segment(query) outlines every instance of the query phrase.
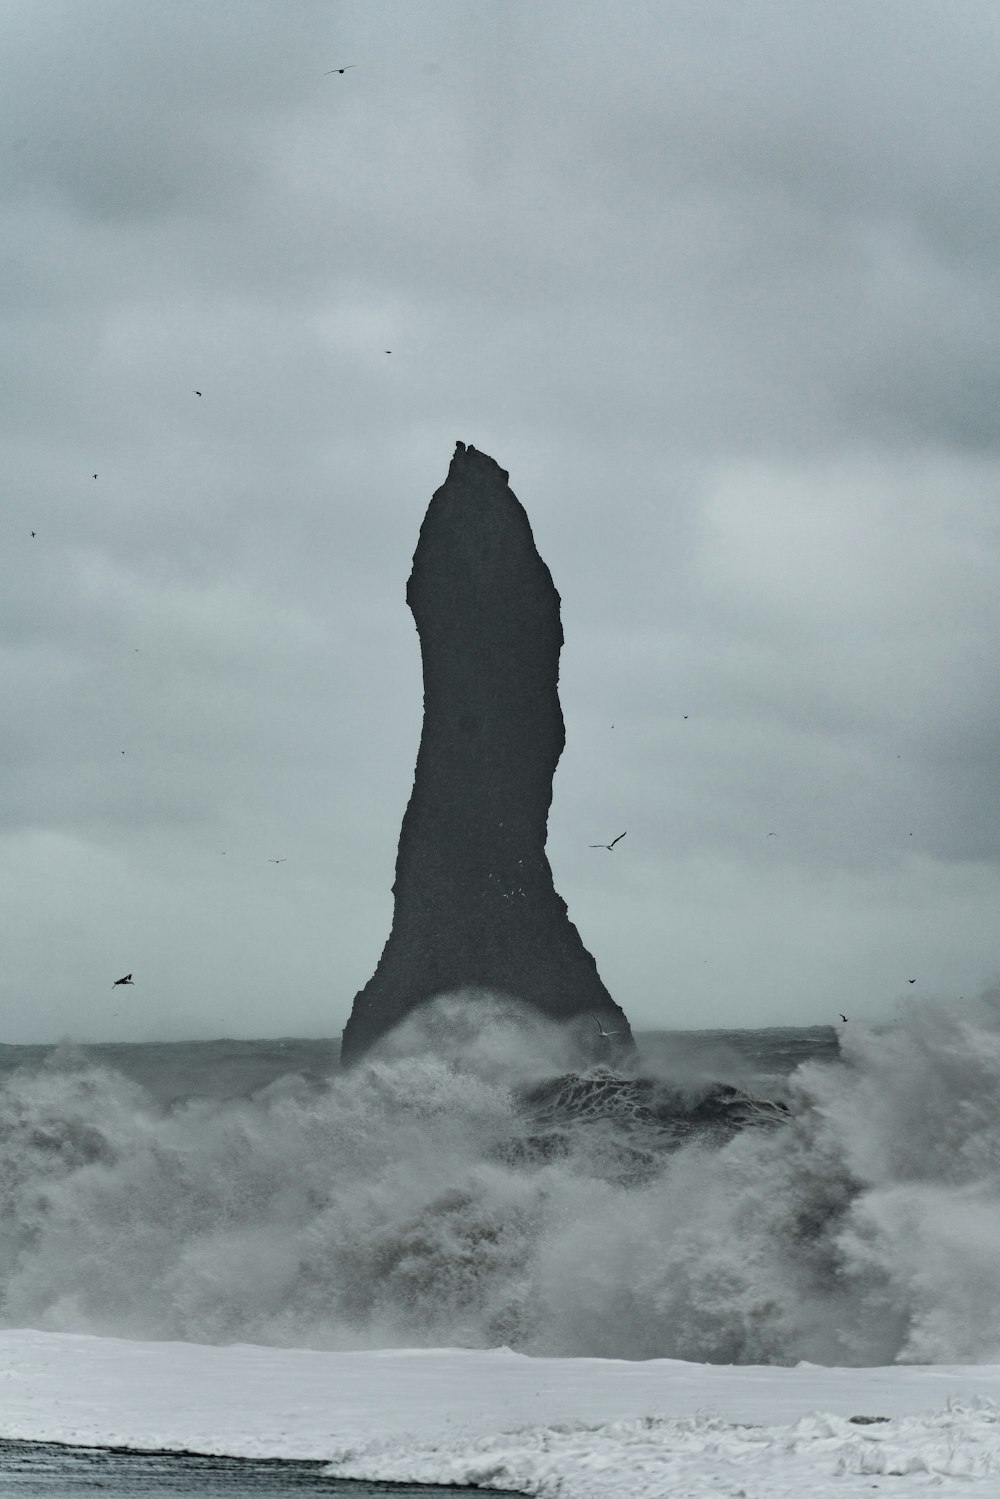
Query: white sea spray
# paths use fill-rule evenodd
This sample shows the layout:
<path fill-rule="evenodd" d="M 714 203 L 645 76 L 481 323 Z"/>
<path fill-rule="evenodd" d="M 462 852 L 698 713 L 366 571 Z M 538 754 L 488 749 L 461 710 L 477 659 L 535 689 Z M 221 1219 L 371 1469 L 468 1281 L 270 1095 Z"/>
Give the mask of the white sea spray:
<path fill-rule="evenodd" d="M 461 996 L 442 1000 L 371 1061 L 321 1083 L 290 1075 L 246 1100 L 194 1100 L 164 1111 L 140 1087 L 70 1051 L 40 1069 L 15 1073 L 0 1087 L 0 1288 L 4 1323 L 109 1335 L 338 1348 L 505 1344 L 533 1353 L 732 1362 L 989 1362 L 1000 1352 L 1000 994 L 972 1002 L 913 1005 L 883 1032 L 848 1026 L 841 1063 L 803 1065 L 790 1081 L 788 1118 L 771 1128 L 746 1128 L 724 1141 L 698 1133 L 675 1149 L 642 1112 L 538 1124 L 523 1107 L 526 1088 L 574 1066 L 573 1037 L 536 1021 L 527 1041 L 521 1021 L 500 1003 L 471 1010 Z M 705 1082 L 662 1065 L 659 1096 L 697 1100 Z M 603 1097 L 599 1068 L 584 1078 Z"/>

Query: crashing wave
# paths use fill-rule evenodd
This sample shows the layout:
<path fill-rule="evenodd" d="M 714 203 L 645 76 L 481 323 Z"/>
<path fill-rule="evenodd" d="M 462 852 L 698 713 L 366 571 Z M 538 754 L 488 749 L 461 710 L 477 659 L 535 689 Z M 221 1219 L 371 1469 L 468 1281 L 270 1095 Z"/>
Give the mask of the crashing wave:
<path fill-rule="evenodd" d="M 529 1353 L 756 1363 L 994 1362 L 1000 1360 L 1000 1111 L 1000 994 L 969 1004 L 916 1006 L 882 1034 L 856 1026 L 844 1040 L 843 1061 L 800 1066 L 774 1105 L 735 1076 L 718 1087 L 664 1070 L 643 1079 L 592 1067 L 576 1075 L 559 1036 L 527 1063 L 505 1026 L 477 1035 L 467 1054 L 383 1056 L 319 1084 L 291 1076 L 244 1100 L 194 1100 L 165 1111 L 143 1089 L 81 1055 L 9 1076 L 0 1091 L 0 1295 L 6 1324 L 107 1335 L 342 1348 L 509 1344 Z"/>

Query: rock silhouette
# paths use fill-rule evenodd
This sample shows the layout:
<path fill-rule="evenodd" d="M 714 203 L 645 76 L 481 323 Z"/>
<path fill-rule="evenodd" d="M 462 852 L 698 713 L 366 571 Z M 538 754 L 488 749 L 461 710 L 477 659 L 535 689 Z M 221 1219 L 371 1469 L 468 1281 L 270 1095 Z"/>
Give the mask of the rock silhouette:
<path fill-rule="evenodd" d="M 534 543 L 527 515 L 507 483 L 508 475 L 488 456 L 459 442 L 445 484 L 434 494 L 421 527 L 406 594 L 420 638 L 423 665 L 424 715 L 412 793 L 402 823 L 397 855 L 392 928 L 374 975 L 356 997 L 343 1037 L 342 1060 L 349 1066 L 403 1018 L 435 995 L 460 989 L 509 995 L 561 1022 L 581 1017 L 590 1039 L 595 1015 L 607 1022 L 621 1047 L 633 1045 L 628 1022 L 606 989 L 554 885 L 545 847 L 553 775 L 566 738 L 557 689 L 562 634 L 558 593 Z"/>

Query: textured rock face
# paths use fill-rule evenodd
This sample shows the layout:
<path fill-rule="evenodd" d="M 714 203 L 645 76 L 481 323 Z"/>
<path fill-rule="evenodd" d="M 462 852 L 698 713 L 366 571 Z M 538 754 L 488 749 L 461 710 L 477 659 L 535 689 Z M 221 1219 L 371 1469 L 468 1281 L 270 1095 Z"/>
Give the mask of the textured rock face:
<path fill-rule="evenodd" d="M 397 857 L 393 926 L 376 971 L 356 998 L 343 1036 L 342 1059 L 349 1065 L 414 1008 L 434 996 L 458 988 L 493 990 L 517 997 L 557 1020 L 596 1015 L 621 1044 L 632 1044 L 627 1021 L 605 988 L 554 884 L 544 849 L 553 778 L 565 738 L 557 687 L 562 634 L 557 591 L 536 549 L 525 511 L 507 485 L 508 476 L 491 458 L 459 442 L 445 484 L 434 494 L 422 525 L 406 594 L 422 643 L 424 715 L 413 790 L 402 824 Z"/>

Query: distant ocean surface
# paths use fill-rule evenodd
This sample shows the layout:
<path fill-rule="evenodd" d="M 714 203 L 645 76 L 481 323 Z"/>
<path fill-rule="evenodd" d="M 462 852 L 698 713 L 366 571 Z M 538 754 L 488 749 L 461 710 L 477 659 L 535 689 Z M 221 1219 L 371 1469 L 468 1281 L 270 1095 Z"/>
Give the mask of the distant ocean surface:
<path fill-rule="evenodd" d="M 336 1039 L 305 1039 L 285 1037 L 273 1039 L 90 1044 L 0 1045 L 0 1084 L 16 1069 L 36 1069 L 55 1060 L 58 1066 L 75 1059 L 108 1068 L 140 1084 L 161 1106 L 168 1107 L 199 1098 L 220 1100 L 246 1098 L 289 1075 L 319 1082 L 340 1071 L 340 1040 Z M 652 1057 L 658 1065 L 675 1056 L 687 1066 L 703 1058 L 709 1063 L 722 1056 L 741 1061 L 740 1076 L 757 1078 L 762 1086 L 787 1077 L 799 1064 L 812 1058 L 833 1059 L 839 1055 L 839 1043 L 831 1026 L 749 1030 L 661 1031 L 642 1033 L 636 1038 L 640 1056 Z"/>
<path fill-rule="evenodd" d="M 0 1321 L 6 1325 L 109 1336 L 326 1348 L 506 1345 L 527 1353 L 732 1363 L 978 1362 L 1000 1358 L 1000 1002 L 995 995 L 963 1005 L 917 1006 L 881 1032 L 858 1026 L 643 1033 L 637 1059 L 575 1060 L 563 1036 L 539 1022 L 529 1042 L 501 1005 L 469 1016 L 458 1000 L 439 1000 L 423 1047 L 403 1034 L 398 1047 L 344 1074 L 337 1041 L 304 1039 L 0 1047 Z"/>
<path fill-rule="evenodd" d="M 223 1040 L 166 1042 L 39 1045 L 0 1045 L 0 1084 L 17 1068 L 37 1069 L 46 1065 L 61 1068 L 87 1064 L 106 1068 L 140 1085 L 161 1106 L 167 1108 L 198 1099 L 226 1100 L 250 1097 L 281 1077 L 295 1076 L 319 1082 L 339 1070 L 340 1041 L 334 1040 L 281 1038 L 258 1040 Z"/>

